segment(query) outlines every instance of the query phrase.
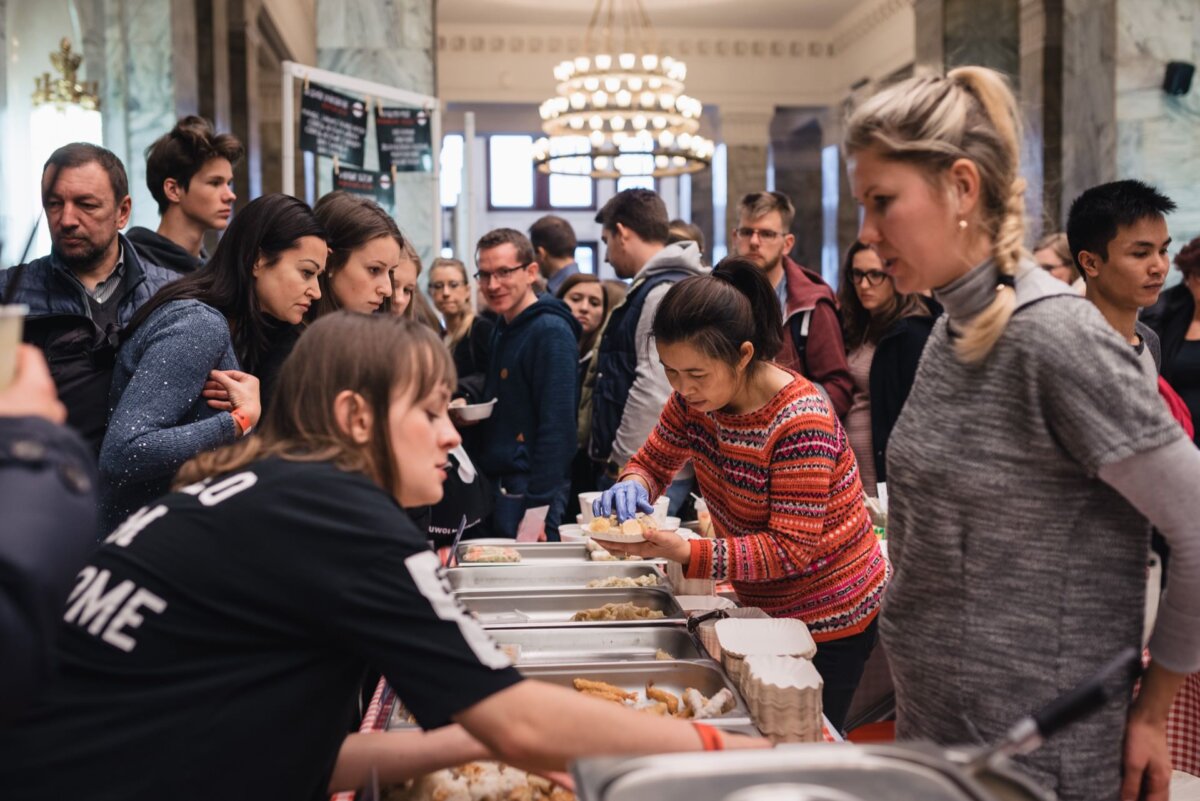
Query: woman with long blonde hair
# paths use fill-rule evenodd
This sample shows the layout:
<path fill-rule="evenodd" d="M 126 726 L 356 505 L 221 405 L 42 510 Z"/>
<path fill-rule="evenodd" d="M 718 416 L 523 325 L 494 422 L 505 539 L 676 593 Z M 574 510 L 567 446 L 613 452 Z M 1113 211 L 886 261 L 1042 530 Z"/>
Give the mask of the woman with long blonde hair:
<path fill-rule="evenodd" d="M 880 628 L 896 681 L 898 737 L 961 744 L 997 742 L 1008 725 L 1060 694 L 1128 648 L 1141 645 L 1150 519 L 1172 545 L 1169 587 L 1149 644 L 1152 660 L 1132 706 L 1132 681 L 1125 681 L 1102 711 L 1068 729 L 1022 761 L 1024 767 L 1063 801 L 1134 799 L 1142 792 L 1165 801 L 1171 769 L 1165 739 L 1166 710 L 1183 675 L 1200 669 L 1200 455 L 1166 410 L 1130 349 L 1092 306 L 1036 265 L 1024 251 L 1024 182 L 1019 173 L 1020 123 L 1016 100 L 1002 76 L 988 69 L 966 66 L 941 77 L 911 78 L 879 93 L 851 114 L 844 143 L 855 197 L 865 210 L 858 239 L 875 250 L 900 294 L 931 289 L 945 310 L 927 341 L 910 395 L 888 442 L 889 550 L 896 574 L 886 594 Z"/>
<path fill-rule="evenodd" d="M 472 301 L 472 291 L 466 266 L 461 260 L 453 258 L 436 258 L 431 267 L 428 287 L 433 303 L 445 322 L 445 332 L 443 340 L 453 355 L 459 378 L 458 394 L 467 396 L 471 400 L 489 400 L 481 397 L 487 367 L 491 352 L 491 343 L 494 327 L 490 321 L 476 314 Z"/>

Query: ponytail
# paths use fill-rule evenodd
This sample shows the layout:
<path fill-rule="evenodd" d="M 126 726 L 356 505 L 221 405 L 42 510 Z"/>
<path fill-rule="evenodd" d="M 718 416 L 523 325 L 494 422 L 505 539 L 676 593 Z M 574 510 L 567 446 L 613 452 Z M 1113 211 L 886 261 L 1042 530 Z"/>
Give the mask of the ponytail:
<path fill-rule="evenodd" d="M 751 364 L 773 359 L 782 346 L 782 318 L 779 301 L 774 288 L 755 264 L 743 258 L 729 257 L 716 266 L 710 275 L 692 277 L 673 286 L 664 297 L 657 310 L 652 329 L 655 340 L 666 345 L 687 341 L 710 357 L 735 365 L 742 359 L 742 343 L 750 342 L 754 351 Z"/>
<path fill-rule="evenodd" d="M 993 238 L 993 258 L 1001 279 L 996 288 L 996 295 L 990 305 L 965 328 L 955 346 L 959 358 L 968 363 L 982 363 L 1003 333 L 1016 307 L 1016 294 L 1013 280 L 1024 251 L 1024 218 L 1026 181 L 1018 175 L 1020 138 L 1020 117 L 1013 94 L 1002 77 L 993 70 L 977 67 L 962 67 L 948 72 L 947 78 L 962 87 L 977 99 L 993 129 L 1011 170 L 1007 187 L 1000 187 L 1000 194 Z"/>

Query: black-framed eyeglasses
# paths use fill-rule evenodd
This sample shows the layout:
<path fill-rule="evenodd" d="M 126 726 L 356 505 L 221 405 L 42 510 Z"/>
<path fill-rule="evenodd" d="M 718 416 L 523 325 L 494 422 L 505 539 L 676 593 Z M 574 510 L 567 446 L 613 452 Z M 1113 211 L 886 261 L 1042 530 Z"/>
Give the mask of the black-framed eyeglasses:
<path fill-rule="evenodd" d="M 857 286 L 865 279 L 870 287 L 879 286 L 888 275 L 884 271 L 876 270 L 871 270 L 865 271 L 854 268 L 851 271 L 851 277 L 853 285 Z"/>
<path fill-rule="evenodd" d="M 738 227 L 734 233 L 739 239 L 750 240 L 757 234 L 762 242 L 772 242 L 785 235 L 785 233 L 769 229 L 760 229 L 749 227 Z"/>
<path fill-rule="evenodd" d="M 465 285 L 463 282 L 456 281 L 453 281 L 429 283 L 429 290 L 434 293 L 437 293 L 447 289 L 451 291 L 457 291 Z"/>
<path fill-rule="evenodd" d="M 479 271 L 475 272 L 475 279 L 480 283 L 487 283 L 494 279 L 502 281 L 507 281 L 515 274 L 529 267 L 532 262 L 528 262 L 517 266 L 504 268 L 499 268 L 489 272 Z"/>

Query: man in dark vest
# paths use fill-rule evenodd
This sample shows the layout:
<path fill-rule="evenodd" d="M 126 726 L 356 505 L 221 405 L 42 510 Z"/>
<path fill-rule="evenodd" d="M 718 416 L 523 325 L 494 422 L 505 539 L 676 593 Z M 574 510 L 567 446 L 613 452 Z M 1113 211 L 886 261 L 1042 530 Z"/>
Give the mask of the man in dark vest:
<path fill-rule="evenodd" d="M 118 231 L 127 224 L 131 210 L 127 176 L 121 161 L 110 151 L 92 144 L 74 143 L 55 150 L 45 165 L 42 182 L 43 206 L 52 241 L 51 255 L 0 273 L 0 303 L 28 305 L 24 340 L 44 351 L 61 400 L 67 409 L 67 424 L 78 431 L 97 453 L 107 424 L 109 383 L 120 332 L 137 309 L 177 274 L 141 260 L 132 246 Z"/>
<path fill-rule="evenodd" d="M 633 279 L 626 300 L 611 313 L 586 380 L 592 388 L 591 408 L 580 410 L 590 420 L 589 455 L 600 469 L 599 488 L 611 486 L 633 454 L 641 447 L 656 424 L 672 390 L 651 340 L 652 323 L 660 301 L 673 283 L 704 273 L 699 247 L 690 240 L 668 245 L 670 219 L 661 197 L 647 189 L 629 189 L 616 194 L 597 214 L 606 248 L 606 259 L 621 278 Z M 694 477 L 690 463 L 667 492 L 672 513 L 683 506 Z"/>

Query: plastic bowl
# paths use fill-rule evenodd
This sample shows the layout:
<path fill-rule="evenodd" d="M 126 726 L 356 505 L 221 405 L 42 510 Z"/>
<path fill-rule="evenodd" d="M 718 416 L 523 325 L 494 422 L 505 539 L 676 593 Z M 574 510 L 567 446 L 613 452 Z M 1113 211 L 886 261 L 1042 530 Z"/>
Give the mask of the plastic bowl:
<path fill-rule="evenodd" d="M 485 403 L 450 406 L 450 412 L 457 418 L 464 421 L 476 421 L 486 419 L 491 416 L 497 400 L 493 399 Z"/>

